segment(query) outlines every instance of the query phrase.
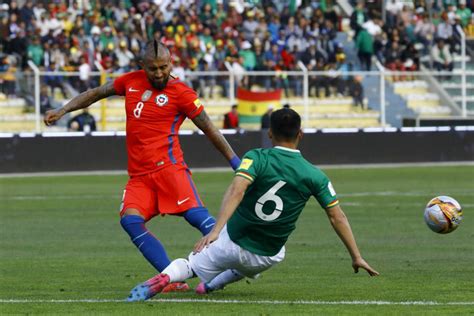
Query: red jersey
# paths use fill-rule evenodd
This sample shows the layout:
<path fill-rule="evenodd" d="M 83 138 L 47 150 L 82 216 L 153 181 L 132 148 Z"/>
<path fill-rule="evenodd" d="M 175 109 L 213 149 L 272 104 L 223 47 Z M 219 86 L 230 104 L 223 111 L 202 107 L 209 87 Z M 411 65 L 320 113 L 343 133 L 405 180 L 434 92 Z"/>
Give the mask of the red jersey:
<path fill-rule="evenodd" d="M 178 79 L 170 79 L 164 90 L 158 90 L 152 87 L 148 80 L 144 71 L 140 70 L 122 75 L 114 81 L 114 87 L 116 94 L 125 96 L 126 124 L 126 140 L 128 156 L 128 172 L 130 176 L 142 175 L 156 171 L 170 164 L 184 164 L 183 156 L 178 137 L 179 128 L 186 117 L 192 119 L 201 113 L 203 109 L 195 91 L 188 87 Z"/>

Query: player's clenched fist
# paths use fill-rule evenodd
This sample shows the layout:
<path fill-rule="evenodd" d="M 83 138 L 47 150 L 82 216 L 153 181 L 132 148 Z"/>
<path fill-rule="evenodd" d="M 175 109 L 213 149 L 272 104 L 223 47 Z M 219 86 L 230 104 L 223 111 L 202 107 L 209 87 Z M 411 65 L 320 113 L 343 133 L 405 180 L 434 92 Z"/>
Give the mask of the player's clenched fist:
<path fill-rule="evenodd" d="M 51 125 L 60 119 L 65 113 L 63 109 L 61 108 L 59 109 L 49 110 L 45 113 L 44 117 L 44 121 L 45 125 L 49 126 Z"/>

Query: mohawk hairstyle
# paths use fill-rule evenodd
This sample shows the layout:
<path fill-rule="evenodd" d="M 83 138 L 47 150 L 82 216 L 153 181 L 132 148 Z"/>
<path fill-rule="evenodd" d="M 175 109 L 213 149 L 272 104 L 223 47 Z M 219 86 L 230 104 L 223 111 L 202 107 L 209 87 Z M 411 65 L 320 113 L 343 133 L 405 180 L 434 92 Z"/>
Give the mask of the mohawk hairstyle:
<path fill-rule="evenodd" d="M 142 58 L 144 59 L 146 58 L 150 58 L 155 59 L 161 57 L 170 56 L 170 52 L 166 46 L 162 43 L 156 39 L 152 39 L 154 40 L 151 40 L 146 43 Z"/>

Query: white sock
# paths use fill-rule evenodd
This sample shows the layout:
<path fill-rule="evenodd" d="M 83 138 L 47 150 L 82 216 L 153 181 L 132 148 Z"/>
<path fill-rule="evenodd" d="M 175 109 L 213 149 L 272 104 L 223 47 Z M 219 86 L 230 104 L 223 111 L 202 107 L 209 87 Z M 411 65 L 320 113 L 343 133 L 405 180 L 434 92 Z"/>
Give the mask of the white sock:
<path fill-rule="evenodd" d="M 216 276 L 216 277 L 206 284 L 207 289 L 211 291 L 222 289 L 228 284 L 239 281 L 240 280 L 244 278 L 244 276 L 236 270 L 232 269 L 228 269 L 220 274 Z"/>
<path fill-rule="evenodd" d="M 181 282 L 193 277 L 193 272 L 189 263 L 188 260 L 180 258 L 175 260 L 171 262 L 169 266 L 165 268 L 162 272 L 163 274 L 167 274 L 170 278 L 170 283 L 177 282 Z"/>

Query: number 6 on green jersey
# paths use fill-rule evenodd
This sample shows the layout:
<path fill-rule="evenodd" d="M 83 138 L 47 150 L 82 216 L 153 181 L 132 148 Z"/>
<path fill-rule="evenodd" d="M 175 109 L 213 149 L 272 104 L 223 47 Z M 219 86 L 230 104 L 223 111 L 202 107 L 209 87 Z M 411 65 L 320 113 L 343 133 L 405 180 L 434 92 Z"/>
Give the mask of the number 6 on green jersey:
<path fill-rule="evenodd" d="M 283 202 L 281 198 L 275 193 L 283 187 L 287 182 L 280 180 L 263 195 L 259 198 L 255 206 L 255 211 L 258 217 L 265 221 L 272 221 L 280 216 L 283 209 Z M 276 204 L 273 212 L 268 215 L 263 212 L 263 206 L 267 201 L 272 201 Z"/>

